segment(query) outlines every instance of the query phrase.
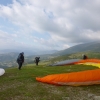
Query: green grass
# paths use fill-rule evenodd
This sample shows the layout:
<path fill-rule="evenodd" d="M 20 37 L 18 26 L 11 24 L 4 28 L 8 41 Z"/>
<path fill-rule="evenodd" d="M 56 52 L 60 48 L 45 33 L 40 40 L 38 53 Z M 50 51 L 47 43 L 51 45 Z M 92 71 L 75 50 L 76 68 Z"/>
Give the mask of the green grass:
<path fill-rule="evenodd" d="M 0 100 L 68 100 L 65 98 L 69 97 L 73 99 L 71 100 L 79 100 L 83 98 L 83 100 L 87 100 L 89 99 L 88 94 L 99 95 L 100 95 L 100 85 L 84 86 L 75 87 L 71 86 L 57 86 L 43 83 L 36 81 L 36 77 L 40 77 L 51 74 L 60 73 L 66 73 L 78 71 L 88 70 L 97 69 L 96 67 L 90 66 L 78 65 L 60 66 L 50 67 L 52 66 L 47 66 L 47 63 L 43 62 L 45 63 L 39 63 L 39 66 L 34 66 L 36 65 L 32 64 L 25 66 L 22 67 L 22 70 L 18 70 L 18 68 L 17 67 L 11 68 L 6 69 L 6 71 L 4 75 L 0 77 Z"/>

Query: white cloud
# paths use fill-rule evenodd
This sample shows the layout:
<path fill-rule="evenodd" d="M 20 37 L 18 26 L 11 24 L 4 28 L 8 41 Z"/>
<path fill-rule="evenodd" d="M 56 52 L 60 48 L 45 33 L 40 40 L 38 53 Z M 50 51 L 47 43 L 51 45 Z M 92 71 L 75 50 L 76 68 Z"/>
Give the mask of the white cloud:
<path fill-rule="evenodd" d="M 3 42 L 4 40 L 2 39 L 6 39 L 10 42 L 5 43 L 4 41 L 5 45 L 9 43 L 10 45 L 19 43 L 18 45 L 25 47 L 40 48 L 40 47 L 44 49 L 57 49 L 68 48 L 70 45 L 70 43 L 80 43 L 93 41 L 98 40 L 100 39 L 99 35 L 100 31 L 100 27 L 99 29 L 100 23 L 100 1 L 98 0 L 93 1 L 89 0 L 82 0 L 84 1 L 76 0 L 41 0 L 43 1 L 37 0 L 13 0 L 13 4 L 10 4 L 7 6 L 0 5 L 0 16 L 8 21 L 14 25 L 16 25 L 19 27 L 17 31 L 15 30 L 16 31 L 12 34 L 10 34 L 10 32 L 5 31 L 0 33 L 2 41 Z M 49 38 L 46 39 L 45 34 L 48 34 Z M 5 38 L 3 34 L 7 34 L 5 36 Z M 35 34 L 38 33 L 38 35 Z M 42 37 L 39 37 L 41 36 L 42 34 Z M 0 25 L 1 27 L 1 23 Z M 13 44 L 12 42 L 13 40 Z"/>

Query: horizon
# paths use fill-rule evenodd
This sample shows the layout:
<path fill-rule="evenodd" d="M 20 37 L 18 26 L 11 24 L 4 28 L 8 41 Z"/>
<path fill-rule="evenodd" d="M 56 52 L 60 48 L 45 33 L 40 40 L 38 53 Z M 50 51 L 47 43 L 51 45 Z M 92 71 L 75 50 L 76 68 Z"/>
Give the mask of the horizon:
<path fill-rule="evenodd" d="M 26 53 L 24 54 L 28 56 L 31 55 L 36 55 L 40 54 L 38 55 L 50 54 L 57 53 L 57 52 L 69 49 L 72 47 L 78 46 L 83 44 L 87 44 L 85 45 L 89 44 L 94 43 L 92 44 L 96 43 L 100 43 L 100 41 L 93 41 L 95 42 L 90 42 L 77 44 L 66 49 L 60 50 L 37 50 L 39 51 L 27 49 L 24 50 L 20 49 L 21 50 L 17 49 L 8 49 L 0 50 L 0 54 L 4 54 L 15 53 L 19 53 L 23 52 Z"/>

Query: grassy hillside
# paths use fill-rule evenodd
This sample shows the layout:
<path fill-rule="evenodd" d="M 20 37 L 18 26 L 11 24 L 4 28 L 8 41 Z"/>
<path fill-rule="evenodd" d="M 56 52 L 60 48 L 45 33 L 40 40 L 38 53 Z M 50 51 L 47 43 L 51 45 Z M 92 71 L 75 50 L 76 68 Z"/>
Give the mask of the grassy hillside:
<path fill-rule="evenodd" d="M 44 76 L 49 74 L 60 73 L 65 73 L 77 71 L 88 70 L 97 69 L 96 67 L 90 66 L 77 65 L 65 66 L 59 66 L 53 67 L 47 66 L 48 64 L 48 62 L 42 62 L 38 64 L 40 65 L 38 66 L 34 66 L 36 65 L 32 64 L 25 66 L 22 67 L 22 70 L 18 70 L 18 68 L 17 67 L 13 68 L 10 68 L 6 69 L 6 73 L 2 76 L 0 78 L 0 100 L 68 100 L 66 99 L 71 98 L 71 100 L 91 100 L 92 96 L 96 96 L 100 95 L 100 85 L 84 86 L 75 87 L 71 86 L 57 86 L 43 83 L 39 82 L 37 82 L 35 78 L 38 77 Z"/>

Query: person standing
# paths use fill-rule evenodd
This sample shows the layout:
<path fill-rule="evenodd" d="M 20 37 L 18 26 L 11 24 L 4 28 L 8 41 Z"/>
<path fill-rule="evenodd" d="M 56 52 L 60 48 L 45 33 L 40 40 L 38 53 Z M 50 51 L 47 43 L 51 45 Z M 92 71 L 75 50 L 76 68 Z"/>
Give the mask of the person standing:
<path fill-rule="evenodd" d="M 24 52 L 20 53 L 17 59 L 17 62 L 19 66 L 18 67 L 19 71 L 20 70 L 24 62 Z"/>
<path fill-rule="evenodd" d="M 35 62 L 38 67 L 38 64 L 40 60 L 39 61 L 40 57 L 35 57 Z"/>
<path fill-rule="evenodd" d="M 83 58 L 84 60 L 87 59 L 89 58 L 85 55 L 83 55 Z"/>

